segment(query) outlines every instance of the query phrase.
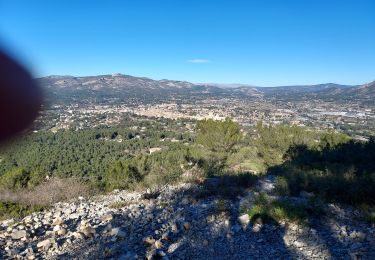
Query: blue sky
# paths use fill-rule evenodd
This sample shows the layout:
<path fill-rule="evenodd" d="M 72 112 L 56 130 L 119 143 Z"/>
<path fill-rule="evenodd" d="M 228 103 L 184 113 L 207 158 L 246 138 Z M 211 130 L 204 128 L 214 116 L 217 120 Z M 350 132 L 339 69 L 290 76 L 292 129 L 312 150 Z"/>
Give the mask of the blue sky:
<path fill-rule="evenodd" d="M 110 74 L 115 72 L 158 79 L 164 78 L 197 82 L 244 83 L 260 86 L 271 86 L 297 84 L 310 84 L 332 82 L 346 84 L 361 84 L 375 79 L 375 0 L 294 0 L 225 1 L 215 0 L 151 0 L 116 1 L 112 0 L 100 1 L 66 0 L 62 1 L 20 0 L 0 0 L 0 44 L 22 60 L 33 72 L 36 76 L 55 74 L 72 75 L 87 75 Z"/>

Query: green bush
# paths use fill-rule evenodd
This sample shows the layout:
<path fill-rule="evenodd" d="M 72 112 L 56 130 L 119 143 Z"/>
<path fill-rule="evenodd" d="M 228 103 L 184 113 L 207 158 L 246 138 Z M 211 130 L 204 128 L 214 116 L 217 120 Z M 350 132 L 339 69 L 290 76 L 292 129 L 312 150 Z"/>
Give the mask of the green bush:
<path fill-rule="evenodd" d="M 285 200 L 278 200 L 271 203 L 270 212 L 269 214 L 276 220 L 278 221 L 282 220 L 286 220 L 301 223 L 305 223 L 307 220 L 308 214 L 306 206 L 301 204 L 296 203 Z"/>
<path fill-rule="evenodd" d="M 178 181 L 182 174 L 184 169 L 187 165 L 188 151 L 186 148 L 179 147 L 175 147 L 164 151 L 150 155 L 148 159 L 148 164 L 147 169 L 144 173 L 143 185 L 147 187 L 159 187 L 168 184 L 172 184 Z"/>
<path fill-rule="evenodd" d="M 108 172 L 105 177 L 105 186 L 106 190 L 121 189 L 125 189 L 130 188 L 131 185 L 141 180 L 141 175 L 136 167 L 128 160 L 129 161 L 118 161 L 112 166 Z"/>
<path fill-rule="evenodd" d="M 261 193 L 255 197 L 254 204 L 247 212 L 252 222 L 257 222 L 260 218 L 264 222 L 274 222 L 276 223 L 282 220 L 295 222 L 302 223 L 306 223 L 308 215 L 307 206 L 286 200 L 280 200 L 270 201 L 268 197 L 265 193 Z"/>
<path fill-rule="evenodd" d="M 178 145 L 153 154 L 137 156 L 123 161 L 118 161 L 113 164 L 104 177 L 105 189 L 109 191 L 115 189 L 129 189 L 138 186 L 153 187 L 153 188 L 162 186 L 168 184 L 172 184 L 178 181 L 187 165 L 188 149 L 187 149 Z"/>
<path fill-rule="evenodd" d="M 226 117 L 225 121 L 216 121 L 211 119 L 199 121 L 197 125 L 198 133 L 196 142 L 204 146 L 208 149 L 213 152 L 226 153 L 230 153 L 233 149 L 236 144 L 242 139 L 242 135 L 240 131 L 240 127 L 238 123 L 234 122 L 230 119 Z"/>
<path fill-rule="evenodd" d="M 4 219 L 15 218 L 19 219 L 31 213 L 36 211 L 40 211 L 46 208 L 45 206 L 39 205 L 29 205 L 17 203 L 5 202 L 0 202 L 0 220 Z"/>
<path fill-rule="evenodd" d="M 26 188 L 30 179 L 30 173 L 25 170 L 26 169 L 20 168 L 14 168 L 1 176 L 0 177 L 0 187 L 4 189 L 13 190 L 21 189 L 22 188 Z"/>
<path fill-rule="evenodd" d="M 290 194 L 289 186 L 287 181 L 285 177 L 279 176 L 277 176 L 276 181 L 275 188 L 277 193 L 282 196 L 286 196 Z"/>
<path fill-rule="evenodd" d="M 46 174 L 45 174 L 42 172 L 37 170 L 30 173 L 30 175 L 29 182 L 28 180 L 27 186 L 31 188 L 36 186 L 40 184 L 44 181 L 46 180 Z"/>
<path fill-rule="evenodd" d="M 363 203 L 367 203 L 371 205 L 375 204 L 374 195 L 375 197 L 375 173 L 353 173 L 351 169 L 339 171 L 337 167 L 330 167 L 324 170 L 313 168 L 307 168 L 301 169 L 301 167 L 297 165 L 287 165 L 279 168 L 280 172 L 279 172 L 286 181 L 290 190 L 290 194 L 298 196 L 301 191 L 313 192 L 318 196 L 324 198 L 329 201 L 336 202 L 342 202 L 354 205 L 359 205 Z M 329 166 L 329 162 L 324 165 Z"/>

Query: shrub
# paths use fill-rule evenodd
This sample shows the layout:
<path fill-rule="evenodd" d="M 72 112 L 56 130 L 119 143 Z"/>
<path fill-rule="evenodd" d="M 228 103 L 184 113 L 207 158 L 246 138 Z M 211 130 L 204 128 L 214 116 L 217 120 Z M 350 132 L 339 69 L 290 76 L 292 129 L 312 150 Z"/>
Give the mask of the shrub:
<path fill-rule="evenodd" d="M 305 205 L 300 204 L 286 200 L 278 200 L 271 203 L 270 212 L 269 214 L 273 217 L 272 218 L 278 221 L 283 220 L 287 220 L 300 223 L 305 223 L 307 219 L 308 215 L 307 210 Z"/>
<path fill-rule="evenodd" d="M 208 148 L 210 151 L 215 152 L 230 153 L 236 144 L 241 140 L 242 136 L 239 124 L 235 122 L 228 118 L 226 118 L 225 121 L 216 121 L 211 119 L 199 121 L 197 125 L 198 133 L 196 142 Z"/>
<path fill-rule="evenodd" d="M 375 147 L 373 139 L 367 142 L 361 142 L 349 140 L 347 136 L 335 133 L 327 133 L 321 135 L 321 140 L 317 147 L 294 146 L 289 149 L 286 156 L 287 161 L 280 166 L 275 167 L 269 171 L 286 179 L 291 194 L 298 195 L 302 190 L 315 193 L 318 196 L 328 201 L 345 203 L 353 205 L 360 205 L 364 203 L 371 205 L 375 205 L 375 163 Z"/>
<path fill-rule="evenodd" d="M 371 212 L 365 213 L 365 220 L 370 223 L 375 224 L 375 211 L 373 212 Z"/>
<path fill-rule="evenodd" d="M 261 218 L 263 222 L 269 220 L 268 209 L 265 205 L 255 205 L 249 209 L 248 212 L 247 212 L 251 221 L 254 222 L 259 218 Z"/>
<path fill-rule="evenodd" d="M 285 200 L 280 200 L 270 201 L 265 193 L 261 193 L 255 197 L 254 204 L 247 212 L 252 222 L 256 222 L 259 218 L 265 222 L 278 222 L 283 220 L 301 223 L 306 223 L 308 215 L 307 209 L 304 205 L 296 203 L 291 201 Z"/>
<path fill-rule="evenodd" d="M 268 205 L 269 199 L 267 194 L 263 192 L 260 192 L 255 198 L 254 203 L 255 205 L 259 205 L 264 206 Z"/>
<path fill-rule="evenodd" d="M 289 186 L 287 181 L 285 177 L 279 176 L 276 178 L 276 182 L 275 187 L 277 193 L 282 196 L 286 196 L 290 194 Z"/>
<path fill-rule="evenodd" d="M 3 189 L 16 190 L 27 187 L 28 182 L 30 179 L 30 173 L 25 170 L 26 169 L 20 168 L 13 168 L 13 169 L 7 172 L 0 177 L 0 187 Z"/>
<path fill-rule="evenodd" d="M 30 177 L 28 182 L 27 185 L 27 186 L 31 188 L 36 186 L 42 183 L 46 180 L 46 174 L 40 171 L 34 171 L 30 173 Z"/>
<path fill-rule="evenodd" d="M 38 205 L 27 205 L 18 203 L 6 202 L 0 202 L 0 220 L 12 218 L 22 218 L 27 215 L 35 211 L 39 211 L 43 210 L 46 206 Z"/>
<path fill-rule="evenodd" d="M 105 186 L 106 190 L 121 189 L 126 189 L 130 187 L 132 183 L 133 184 L 141 180 L 141 176 L 137 168 L 133 165 L 132 165 L 130 161 L 117 161 L 107 173 L 105 177 Z"/>

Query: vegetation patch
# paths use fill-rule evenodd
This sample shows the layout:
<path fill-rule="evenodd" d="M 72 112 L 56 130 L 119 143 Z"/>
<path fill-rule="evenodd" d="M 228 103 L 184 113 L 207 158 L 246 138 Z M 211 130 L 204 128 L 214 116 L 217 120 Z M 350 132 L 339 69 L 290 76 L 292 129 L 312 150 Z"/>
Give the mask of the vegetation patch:
<path fill-rule="evenodd" d="M 375 206 L 375 139 L 371 137 L 368 142 L 354 141 L 346 135 L 330 131 L 319 131 L 308 128 L 287 125 L 267 126 L 260 123 L 253 127 L 242 127 L 237 123 L 228 118 L 223 121 L 204 120 L 187 124 L 184 120 L 138 120 L 116 127 L 102 127 L 75 131 L 69 130 L 60 130 L 55 133 L 44 131 L 27 135 L 20 141 L 0 150 L 0 201 L 6 203 L 18 203 L 24 205 L 46 205 L 77 196 L 83 196 L 92 192 L 105 192 L 117 189 L 140 189 L 149 188 L 156 191 L 165 186 L 187 180 L 202 184 L 202 190 L 193 196 L 197 198 L 216 196 L 222 199 L 234 199 L 246 189 L 251 188 L 261 174 L 272 174 L 277 176 L 276 191 L 281 196 L 298 196 L 302 191 L 313 192 L 316 198 L 321 198 L 325 201 L 342 202 L 354 205 L 366 204 Z M 250 210 L 252 215 L 262 215 L 271 219 L 303 219 L 302 208 L 295 211 L 284 202 L 266 203 L 259 202 Z M 324 212 L 316 199 L 313 209 L 307 206 L 307 211 Z"/>
<path fill-rule="evenodd" d="M 271 201 L 265 193 L 260 193 L 255 199 L 254 204 L 247 212 L 252 222 L 260 222 L 258 221 L 266 222 L 277 223 L 281 221 L 287 221 L 296 222 L 302 224 L 307 223 L 308 213 L 306 206 L 288 200 L 284 200 L 280 199 L 279 200 Z"/>
<path fill-rule="evenodd" d="M 9 219 L 11 218 L 20 219 L 33 212 L 43 210 L 47 208 L 47 206 L 41 205 L 28 205 L 19 203 L 5 202 L 0 202 L 0 220 Z"/>
<path fill-rule="evenodd" d="M 109 209 L 110 208 L 118 209 L 126 207 L 133 204 L 135 202 L 125 201 L 117 201 L 109 205 Z"/>
<path fill-rule="evenodd" d="M 329 141 L 324 148 L 318 149 L 309 148 L 302 146 L 292 147 L 288 154 L 289 158 L 282 165 L 274 167 L 269 170 L 272 173 L 279 175 L 283 185 L 288 187 L 292 195 L 297 195 L 302 191 L 314 192 L 318 196 L 333 202 L 341 202 L 353 205 L 360 205 L 364 203 L 371 205 L 375 205 L 375 167 L 373 163 L 375 160 L 375 139 L 371 139 L 368 143 L 360 143 L 352 141 L 332 145 Z"/>

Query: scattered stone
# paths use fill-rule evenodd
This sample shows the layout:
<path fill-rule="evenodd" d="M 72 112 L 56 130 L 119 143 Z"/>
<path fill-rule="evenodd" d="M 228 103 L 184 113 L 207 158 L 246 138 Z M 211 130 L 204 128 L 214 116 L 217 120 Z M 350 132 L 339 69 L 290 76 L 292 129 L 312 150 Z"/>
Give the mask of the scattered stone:
<path fill-rule="evenodd" d="M 11 235 L 12 239 L 18 240 L 24 238 L 28 237 L 27 236 L 27 234 L 26 230 L 20 230 L 13 232 Z"/>
<path fill-rule="evenodd" d="M 121 231 L 121 229 L 119 228 L 112 228 L 110 234 L 111 236 L 122 237 L 120 238 L 125 238 L 126 236 L 125 232 Z"/>
<path fill-rule="evenodd" d="M 36 259 L 35 255 L 27 255 L 26 258 L 28 260 L 32 260 Z"/>
<path fill-rule="evenodd" d="M 178 233 L 178 228 L 176 223 L 172 223 L 174 224 L 171 224 L 171 229 L 173 233 Z"/>
<path fill-rule="evenodd" d="M 299 248 L 303 246 L 303 243 L 299 241 L 295 240 L 297 241 L 294 241 L 293 245 Z"/>
<path fill-rule="evenodd" d="M 101 218 L 101 221 L 105 222 L 109 222 L 113 220 L 113 215 L 111 214 L 105 214 L 107 215 L 103 215 Z"/>
<path fill-rule="evenodd" d="M 358 231 L 354 231 L 350 233 L 350 238 L 355 239 L 359 239 L 364 240 L 366 238 L 366 234 L 362 232 Z"/>
<path fill-rule="evenodd" d="M 262 227 L 262 225 L 257 223 L 255 223 L 252 229 L 252 231 L 256 233 L 260 231 Z"/>
<path fill-rule="evenodd" d="M 55 220 L 54 218 L 52 225 L 55 226 L 61 225 L 65 222 L 60 218 L 56 218 Z"/>
<path fill-rule="evenodd" d="M 185 222 L 183 225 L 184 229 L 187 231 L 191 229 L 191 224 L 189 222 Z"/>
<path fill-rule="evenodd" d="M 44 240 L 38 243 L 37 246 L 40 249 L 45 251 L 49 249 L 52 245 L 52 243 L 51 239 L 48 239 Z"/>
<path fill-rule="evenodd" d="M 263 178 L 259 179 L 256 184 L 256 187 L 257 191 L 262 192 L 268 193 L 272 193 L 275 189 L 276 181 L 276 177 L 272 175 L 268 175 Z"/>
<path fill-rule="evenodd" d="M 96 233 L 96 229 L 90 226 L 86 226 L 86 227 L 80 229 L 80 232 L 84 234 L 84 236 L 89 237 L 91 237 L 95 235 Z"/>
<path fill-rule="evenodd" d="M 166 232 L 162 234 L 161 239 L 164 240 L 169 240 L 169 232 Z"/>
<path fill-rule="evenodd" d="M 53 259 L 73 257 L 79 259 L 166 259 L 214 259 L 218 258 L 229 259 L 295 259 L 348 259 L 375 259 L 375 232 L 373 226 L 361 220 L 359 212 L 351 208 L 332 204 L 327 209 L 329 214 L 321 218 L 313 215 L 309 216 L 309 228 L 286 221 L 277 224 L 263 223 L 261 218 L 256 218 L 251 226 L 253 233 L 243 227 L 250 225 L 250 218 L 248 214 L 237 216 L 240 203 L 253 205 L 253 190 L 244 191 L 245 197 L 232 198 L 230 210 L 223 213 L 217 213 L 217 202 L 219 198 L 215 196 L 196 198 L 194 203 L 189 203 L 193 200 L 189 194 L 194 194 L 196 188 L 202 187 L 195 184 L 185 184 L 180 186 L 166 186 L 158 191 L 158 197 L 143 199 L 142 192 L 120 191 L 99 196 L 94 200 L 88 199 L 77 201 L 57 203 L 45 212 L 34 213 L 17 222 L 0 221 L 0 258 L 11 259 Z M 129 207 L 111 208 L 113 201 L 131 202 Z M 301 197 L 291 197 L 292 201 L 301 201 Z M 185 190 L 193 189 L 192 193 L 184 193 Z M 270 201 L 278 197 L 270 195 Z M 169 206 L 159 207 L 164 203 Z M 185 230 L 190 232 L 180 232 Z"/>
<path fill-rule="evenodd" d="M 143 243 L 150 246 L 154 244 L 155 243 L 155 239 L 153 237 L 149 236 L 144 238 L 143 239 Z"/>
<path fill-rule="evenodd" d="M 176 242 L 176 243 L 171 244 L 168 248 L 167 252 L 170 253 L 171 253 L 175 252 L 180 245 L 180 242 Z"/>
<path fill-rule="evenodd" d="M 156 240 L 154 244 L 154 245 L 156 249 L 160 249 L 163 245 L 161 241 L 160 240 Z"/>
<path fill-rule="evenodd" d="M 61 228 L 63 229 L 59 229 L 56 233 L 59 237 L 60 236 L 66 235 L 67 231 L 65 228 Z"/>
<path fill-rule="evenodd" d="M 76 213 L 72 213 L 74 214 L 70 214 L 69 217 L 71 219 L 76 220 L 74 219 L 79 219 L 80 217 L 80 215 Z"/>
<path fill-rule="evenodd" d="M 239 223 L 243 226 L 247 226 L 249 224 L 250 220 L 249 216 L 248 214 L 244 214 L 239 217 L 238 218 Z"/>
<path fill-rule="evenodd" d="M 60 230 L 61 229 L 60 225 L 57 225 L 53 227 L 53 231 L 55 231 L 55 232 Z"/>
<path fill-rule="evenodd" d="M 84 235 L 80 232 L 73 232 L 72 235 L 74 238 L 79 240 L 84 239 Z"/>

